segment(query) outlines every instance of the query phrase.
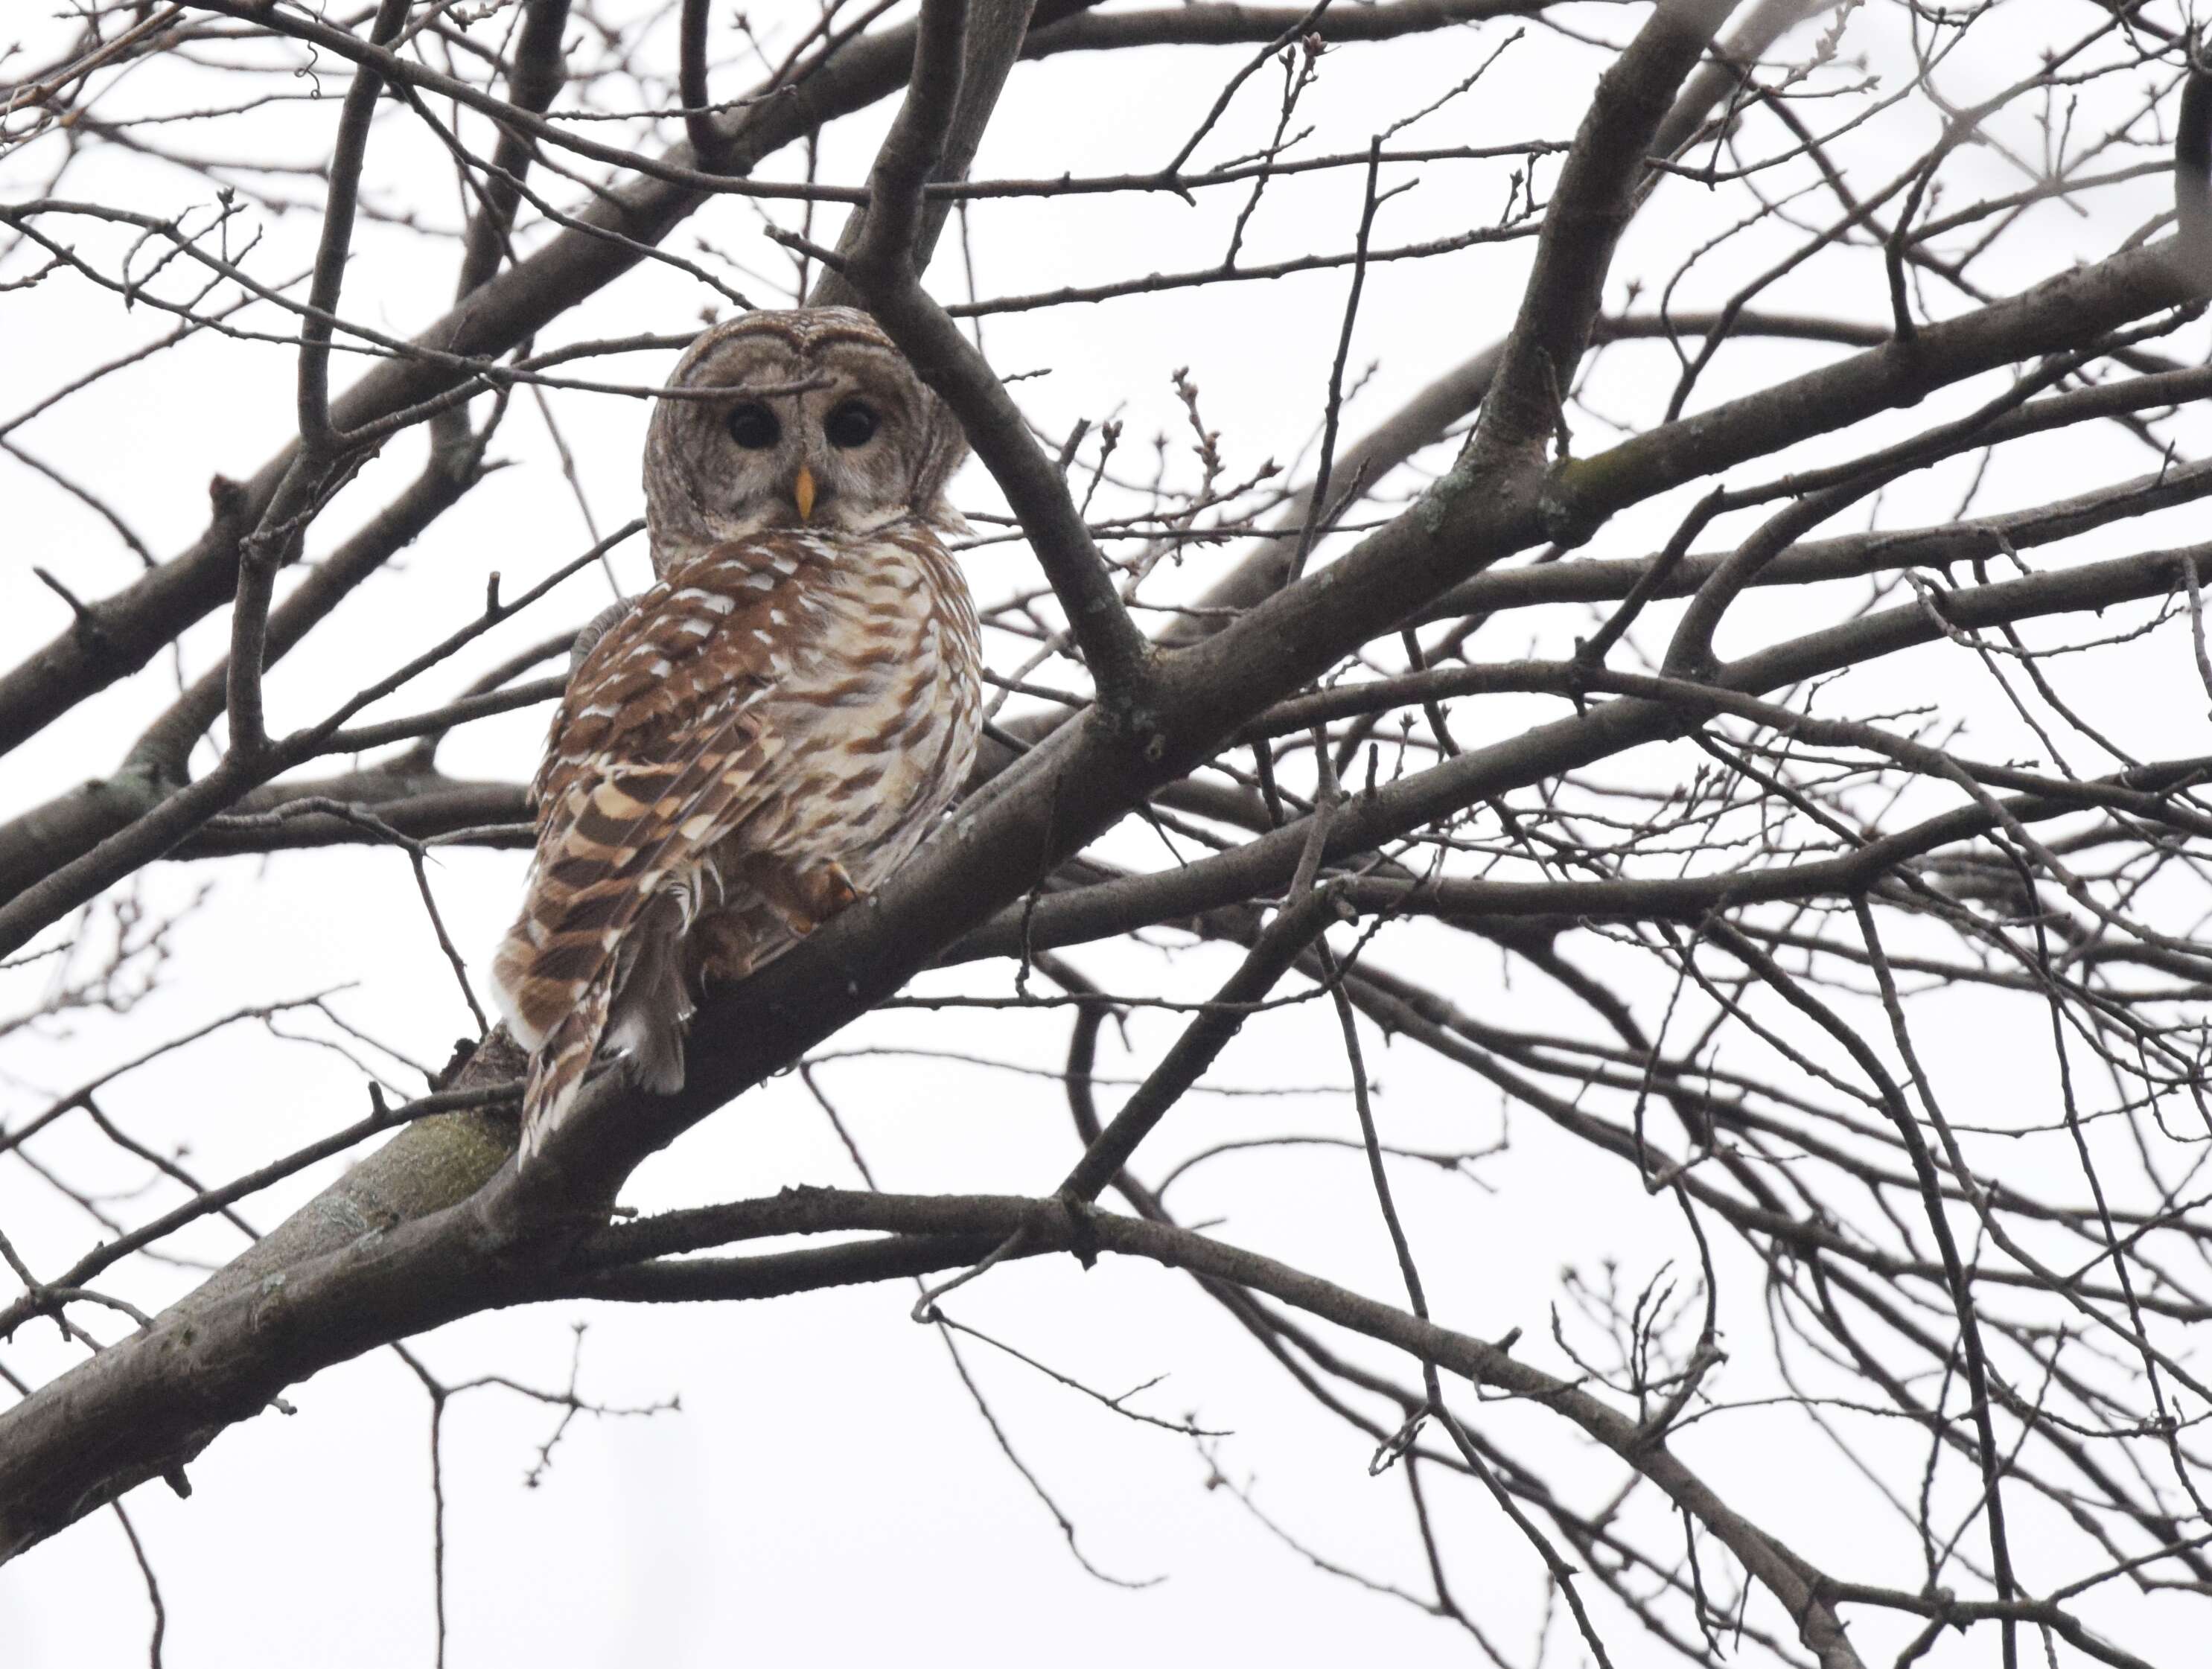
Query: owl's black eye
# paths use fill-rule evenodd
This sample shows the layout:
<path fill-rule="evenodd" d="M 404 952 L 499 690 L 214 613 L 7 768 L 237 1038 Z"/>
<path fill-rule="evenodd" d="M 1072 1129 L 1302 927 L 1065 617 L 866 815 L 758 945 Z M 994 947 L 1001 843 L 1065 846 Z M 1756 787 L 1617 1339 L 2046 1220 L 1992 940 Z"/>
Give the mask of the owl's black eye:
<path fill-rule="evenodd" d="M 726 420 L 727 431 L 738 446 L 747 450 L 764 450 L 775 445 L 781 436 L 781 425 L 775 414 L 765 406 L 757 403 L 749 403 L 735 407 Z"/>
<path fill-rule="evenodd" d="M 825 422 L 823 433 L 832 446 L 843 449 L 854 449 L 866 444 L 876 433 L 879 421 L 878 415 L 871 407 L 858 400 L 849 400 L 833 409 Z"/>

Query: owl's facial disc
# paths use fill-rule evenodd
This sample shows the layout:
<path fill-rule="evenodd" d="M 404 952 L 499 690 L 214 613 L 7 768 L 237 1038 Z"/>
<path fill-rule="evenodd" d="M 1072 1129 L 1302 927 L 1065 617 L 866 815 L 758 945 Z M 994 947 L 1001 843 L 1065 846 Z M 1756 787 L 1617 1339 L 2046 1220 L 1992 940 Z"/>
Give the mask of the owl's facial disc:
<path fill-rule="evenodd" d="M 765 526 L 806 525 L 863 531 L 905 510 L 914 469 L 901 440 L 913 430 L 909 415 L 895 389 L 883 388 L 875 355 L 839 352 L 835 344 L 802 362 L 776 341 L 738 339 L 693 370 L 692 385 L 731 390 L 730 401 L 695 402 L 693 466 L 697 493 L 719 537 L 732 537 Z"/>
<path fill-rule="evenodd" d="M 869 532 L 902 517 L 945 515 L 943 485 L 966 448 L 949 414 L 870 320 L 846 309 L 750 314 L 706 333 L 685 355 L 674 379 L 695 398 L 664 400 L 655 411 L 648 446 L 646 489 L 658 564 L 669 554 L 781 526 Z"/>

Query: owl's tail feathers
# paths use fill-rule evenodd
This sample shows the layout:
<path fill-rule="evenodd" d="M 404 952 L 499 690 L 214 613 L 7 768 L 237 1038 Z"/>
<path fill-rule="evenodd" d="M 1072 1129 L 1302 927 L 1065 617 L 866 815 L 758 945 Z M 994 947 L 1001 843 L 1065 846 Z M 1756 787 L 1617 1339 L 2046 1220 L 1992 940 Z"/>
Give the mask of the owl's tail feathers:
<path fill-rule="evenodd" d="M 532 1057 L 525 1091 L 521 1158 L 529 1161 L 567 1114 L 592 1060 L 603 1046 L 629 1052 L 637 1082 L 656 1093 L 669 1094 L 684 1085 L 683 1042 L 693 1004 L 684 972 L 683 938 L 697 903 L 693 879 L 684 877 L 650 891 L 616 875 L 603 877 L 586 896 L 550 898 L 539 889 L 500 946 L 493 964 L 493 989 L 513 1035 Z"/>
<path fill-rule="evenodd" d="M 655 896 L 619 947 L 611 1013 L 605 1026 L 605 1044 L 627 1053 L 634 1082 L 658 1095 L 670 1095 L 683 1088 L 685 1079 L 683 1044 L 695 1004 L 685 972 L 684 937 L 697 907 L 695 877 L 684 877 Z"/>
<path fill-rule="evenodd" d="M 532 1053 L 526 1085 L 520 1153 L 520 1161 L 526 1163 L 538 1153 L 547 1137 L 566 1117 L 597 1050 L 606 1024 L 613 968 L 611 962 L 587 988 L 568 1015 L 556 1023 Z"/>
<path fill-rule="evenodd" d="M 521 1159 L 527 1162 L 566 1113 L 603 1039 L 621 967 L 611 933 L 577 931 L 578 925 L 564 919 L 574 899 L 549 899 L 546 888 L 534 887 L 521 917 L 505 936 L 493 960 L 492 982 L 495 997 L 517 1042 L 531 1053 L 522 1120 Z M 621 903 L 611 895 L 604 905 Z"/>

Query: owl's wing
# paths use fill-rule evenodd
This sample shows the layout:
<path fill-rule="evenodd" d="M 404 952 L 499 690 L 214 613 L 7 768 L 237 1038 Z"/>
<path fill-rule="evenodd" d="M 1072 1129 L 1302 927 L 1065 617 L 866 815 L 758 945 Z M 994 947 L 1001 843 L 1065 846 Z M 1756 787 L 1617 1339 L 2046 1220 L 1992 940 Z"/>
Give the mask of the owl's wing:
<path fill-rule="evenodd" d="M 536 785 L 540 828 L 529 894 L 495 960 L 495 989 L 514 1035 L 534 1055 L 525 1103 L 525 1154 L 533 1151 L 565 1110 L 603 1037 L 617 984 L 643 974 L 665 989 L 641 994 L 665 1021 L 643 1050 L 657 1089 L 681 1085 L 680 1035 L 689 1005 L 675 948 L 712 881 L 701 860 L 770 792 L 763 768 L 781 749 L 757 704 L 804 650 L 810 611 L 789 603 L 790 585 L 806 554 L 792 539 L 766 537 L 716 549 L 672 573 L 589 648 L 562 701 Z"/>

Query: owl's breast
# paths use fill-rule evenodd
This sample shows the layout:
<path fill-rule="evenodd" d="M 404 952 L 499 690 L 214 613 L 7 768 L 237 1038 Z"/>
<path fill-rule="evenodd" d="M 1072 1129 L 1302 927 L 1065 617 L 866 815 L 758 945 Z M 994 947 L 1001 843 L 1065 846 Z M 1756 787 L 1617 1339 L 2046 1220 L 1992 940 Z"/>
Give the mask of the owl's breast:
<path fill-rule="evenodd" d="M 733 840 L 746 850 L 815 854 L 841 862 L 861 888 L 870 887 L 904 858 L 954 797 L 972 764 L 980 729 L 980 647 L 972 606 L 951 557 L 926 535 L 878 540 L 866 561 L 842 561 L 817 586 L 799 587 L 791 606 L 802 613 L 783 671 L 768 696 L 763 718 L 784 744 L 772 767 L 781 780 Z"/>

